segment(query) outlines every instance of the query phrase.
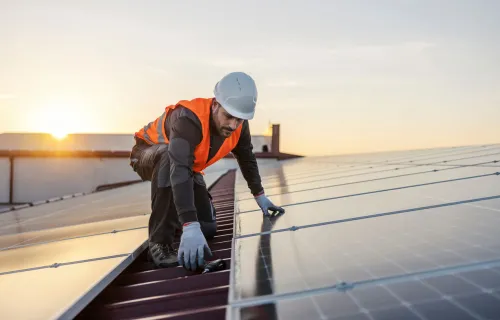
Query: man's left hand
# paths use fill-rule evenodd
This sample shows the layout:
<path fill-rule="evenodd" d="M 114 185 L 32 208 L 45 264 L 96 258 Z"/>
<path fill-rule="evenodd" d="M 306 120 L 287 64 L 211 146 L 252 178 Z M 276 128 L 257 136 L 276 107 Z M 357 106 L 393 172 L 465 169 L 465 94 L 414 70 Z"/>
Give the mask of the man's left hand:
<path fill-rule="evenodd" d="M 262 194 L 255 196 L 255 199 L 262 211 L 265 216 L 273 216 L 271 217 L 277 216 L 284 213 L 285 211 L 284 209 L 278 206 L 274 205 L 268 197 L 263 193 Z"/>

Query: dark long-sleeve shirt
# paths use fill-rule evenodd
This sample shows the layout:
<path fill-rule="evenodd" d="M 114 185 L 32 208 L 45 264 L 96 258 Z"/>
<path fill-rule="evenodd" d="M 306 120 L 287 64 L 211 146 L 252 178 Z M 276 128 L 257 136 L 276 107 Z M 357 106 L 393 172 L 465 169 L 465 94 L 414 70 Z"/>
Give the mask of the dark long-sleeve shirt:
<path fill-rule="evenodd" d="M 168 114 L 165 124 L 165 131 L 169 140 L 170 178 L 174 197 L 174 201 L 179 217 L 181 223 L 183 223 L 197 220 L 196 209 L 194 202 L 193 187 L 196 177 L 193 173 L 192 168 L 194 161 L 194 149 L 202 140 L 202 129 L 200 121 L 192 111 L 183 107 L 178 107 Z M 242 131 L 237 145 L 233 148 L 232 152 L 236 159 L 243 175 L 252 194 L 256 195 L 262 191 L 263 189 L 256 159 L 254 154 L 248 120 L 242 123 Z M 210 115 L 210 147 L 208 159 L 207 161 L 214 157 L 224 142 L 225 138 L 219 135 L 213 127 L 214 125 L 212 117 Z"/>

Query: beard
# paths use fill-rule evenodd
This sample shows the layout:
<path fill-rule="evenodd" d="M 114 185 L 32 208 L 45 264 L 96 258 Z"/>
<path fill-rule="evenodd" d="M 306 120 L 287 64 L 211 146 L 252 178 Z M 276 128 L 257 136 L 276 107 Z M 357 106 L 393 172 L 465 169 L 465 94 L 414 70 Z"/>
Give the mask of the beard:
<path fill-rule="evenodd" d="M 233 130 L 229 127 L 222 127 L 220 131 L 221 135 L 224 136 L 230 136 L 234 130 Z"/>

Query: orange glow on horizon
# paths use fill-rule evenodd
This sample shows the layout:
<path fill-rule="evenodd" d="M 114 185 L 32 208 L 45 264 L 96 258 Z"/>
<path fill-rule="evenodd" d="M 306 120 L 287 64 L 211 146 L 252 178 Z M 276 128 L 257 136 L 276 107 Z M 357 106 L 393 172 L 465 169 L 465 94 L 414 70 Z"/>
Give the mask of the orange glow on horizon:
<path fill-rule="evenodd" d="M 64 131 L 59 131 L 55 130 L 55 131 L 49 133 L 54 137 L 54 138 L 58 140 L 62 140 L 67 137 L 68 133 Z"/>
<path fill-rule="evenodd" d="M 32 128 L 36 131 L 51 134 L 56 140 L 62 140 L 68 136 L 69 134 L 81 131 L 86 131 L 92 122 L 86 121 L 85 116 L 87 116 L 83 105 L 77 97 L 65 97 L 61 96 L 54 99 L 48 100 L 39 106 L 34 113 Z"/>

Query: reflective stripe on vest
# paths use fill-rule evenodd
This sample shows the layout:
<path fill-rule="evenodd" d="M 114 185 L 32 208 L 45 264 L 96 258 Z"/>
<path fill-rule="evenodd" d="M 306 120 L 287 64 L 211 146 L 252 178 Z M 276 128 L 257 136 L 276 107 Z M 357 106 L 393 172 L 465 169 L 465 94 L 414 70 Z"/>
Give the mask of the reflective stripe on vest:
<path fill-rule="evenodd" d="M 179 106 L 186 107 L 194 113 L 200 121 L 202 128 L 202 141 L 195 147 L 193 169 L 194 172 L 201 172 L 206 168 L 224 157 L 231 152 L 238 142 L 241 134 L 242 126 L 241 124 L 224 142 L 214 157 L 207 162 L 210 148 L 210 115 L 212 102 L 212 98 L 197 98 L 192 100 L 182 100 L 174 105 L 167 106 L 164 113 L 154 121 L 143 127 L 140 131 L 136 132 L 135 136 L 144 140 L 149 144 L 159 144 L 164 143 L 168 144 L 168 139 L 164 130 L 166 117 L 169 112 Z"/>

